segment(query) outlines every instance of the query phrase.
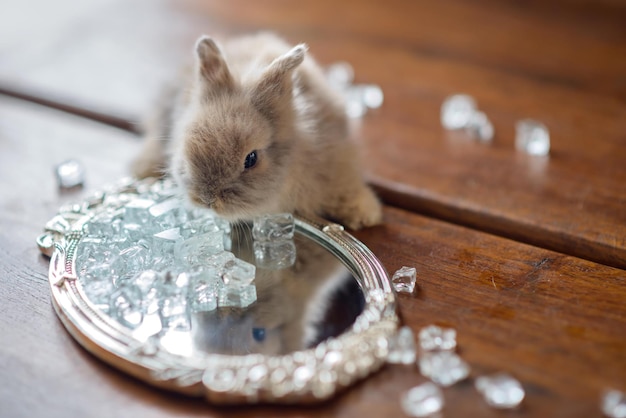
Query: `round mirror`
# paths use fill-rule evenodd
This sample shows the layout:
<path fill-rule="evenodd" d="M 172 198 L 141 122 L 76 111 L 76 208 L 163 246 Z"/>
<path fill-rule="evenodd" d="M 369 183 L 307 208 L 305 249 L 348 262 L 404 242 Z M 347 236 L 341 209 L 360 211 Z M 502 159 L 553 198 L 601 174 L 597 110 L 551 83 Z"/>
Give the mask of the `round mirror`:
<path fill-rule="evenodd" d="M 171 181 L 124 181 L 80 203 L 66 206 L 46 226 L 46 232 L 37 239 L 42 252 L 51 257 L 49 276 L 55 309 L 70 333 L 87 349 L 109 363 L 152 384 L 185 393 L 205 396 L 213 403 L 272 402 L 285 403 L 321 401 L 380 367 L 386 360 L 389 338 L 397 328 L 394 297 L 386 272 L 370 251 L 338 225 L 319 220 L 294 219 L 289 213 L 270 216 L 247 223 L 232 224 L 206 210 L 184 208 Z"/>

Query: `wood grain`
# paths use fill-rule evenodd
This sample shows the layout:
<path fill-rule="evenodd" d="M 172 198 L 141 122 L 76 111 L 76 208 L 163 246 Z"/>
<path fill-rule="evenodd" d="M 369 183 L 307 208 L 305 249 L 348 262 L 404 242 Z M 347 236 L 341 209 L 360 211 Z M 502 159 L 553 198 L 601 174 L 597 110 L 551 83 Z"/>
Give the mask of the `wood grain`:
<path fill-rule="evenodd" d="M 174 416 L 233 417 L 355 417 L 403 416 L 398 398 L 401 392 L 424 381 L 413 367 L 390 366 L 323 405 L 308 408 L 271 406 L 215 408 L 198 399 L 192 399 L 157 390 L 115 371 L 87 353 L 70 338 L 54 314 L 49 299 L 46 258 L 40 256 L 33 240 L 61 204 L 78 199 L 125 174 L 128 162 L 137 151 L 138 143 L 126 132 L 17 101 L 0 99 L 0 192 L 4 198 L 0 202 L 0 329 L 2 336 L 0 352 L 0 401 L 3 417 L 57 417 L 78 416 L 101 417 L 170 417 Z M 626 329 L 626 272 L 431 219 L 389 207 L 385 212 L 385 225 L 360 232 L 356 236 L 371 248 L 390 272 L 404 265 L 417 267 L 420 289 L 414 296 L 399 295 L 399 311 L 405 323 L 415 331 L 432 322 L 458 329 L 459 353 L 471 364 L 472 377 L 501 370 L 509 372 L 521 380 L 528 394 L 521 410 L 509 414 L 522 417 L 598 417 L 601 391 L 611 386 L 626 391 L 626 336 L 620 331 Z M 446 401 L 444 416 L 502 416 L 499 412 L 488 408 L 468 381 L 444 390 Z M 51 174 L 54 163 L 70 157 L 78 159 L 88 167 L 86 188 L 60 193 Z"/>
<path fill-rule="evenodd" d="M 190 58 L 192 41 L 201 33 L 224 35 L 264 29 L 274 29 L 293 41 L 308 41 L 312 52 L 323 64 L 345 59 L 354 65 L 358 82 L 381 84 L 386 98 L 382 108 L 364 117 L 356 134 L 364 151 L 369 178 L 388 204 L 612 266 L 626 268 L 626 91 L 626 9 L 623 2 L 564 0 L 554 2 L 474 1 L 447 0 L 443 1 L 336 2 L 323 0 L 313 2 L 263 1 L 139 1 L 102 0 L 85 5 L 73 0 L 64 0 L 51 8 L 41 2 L 40 12 L 33 14 L 30 7 L 16 5 L 0 18 L 0 32 L 6 41 L 0 47 L 0 90 L 31 94 L 40 100 L 57 99 L 67 109 L 107 118 L 109 122 L 132 129 L 150 107 L 162 84 L 175 75 L 178 67 Z M 460 91 L 474 95 L 497 129 L 493 144 L 480 144 L 462 134 L 446 132 L 439 125 L 439 108 L 446 95 Z M 552 135 L 552 152 L 549 158 L 532 158 L 514 151 L 514 122 L 527 116 L 545 122 Z M 29 37 L 37 41 L 23 43 Z"/>

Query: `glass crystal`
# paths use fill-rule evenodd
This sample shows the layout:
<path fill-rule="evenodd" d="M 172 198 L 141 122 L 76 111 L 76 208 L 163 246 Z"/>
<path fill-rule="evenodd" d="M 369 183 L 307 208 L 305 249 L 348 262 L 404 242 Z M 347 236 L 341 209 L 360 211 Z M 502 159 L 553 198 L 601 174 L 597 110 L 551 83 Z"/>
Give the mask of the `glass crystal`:
<path fill-rule="evenodd" d="M 416 359 L 416 348 L 413 333 L 409 327 L 403 326 L 398 331 L 398 332 L 389 339 L 389 351 L 387 359 L 387 362 L 395 364 L 413 364 Z"/>
<path fill-rule="evenodd" d="M 413 267 L 408 267 L 404 266 L 396 271 L 392 277 L 392 283 L 394 288 L 396 292 L 407 293 L 412 293 L 414 290 L 416 282 L 416 269 Z"/>
<path fill-rule="evenodd" d="M 255 218 L 252 232 L 254 240 L 259 241 L 269 241 L 279 239 L 292 239 L 294 234 L 294 221 L 292 213 L 281 213 L 279 214 L 266 215 Z"/>
<path fill-rule="evenodd" d="M 380 108 L 382 105 L 384 100 L 384 96 L 382 90 L 378 85 L 370 84 L 366 84 L 360 86 L 363 104 L 369 108 L 372 109 Z"/>
<path fill-rule="evenodd" d="M 139 290 L 141 299 L 141 308 L 143 313 L 147 314 L 151 314 L 157 311 L 158 307 L 158 299 L 157 288 L 159 283 L 162 279 L 160 274 L 153 270 L 144 270 L 129 278 L 130 277 L 123 278 L 119 280 L 119 286 L 134 286 Z"/>
<path fill-rule="evenodd" d="M 471 96 L 463 94 L 457 94 L 447 97 L 444 101 L 441 108 L 441 122 L 444 128 L 447 129 L 452 130 L 465 128 L 470 122 L 476 110 L 476 102 Z"/>
<path fill-rule="evenodd" d="M 526 394 L 519 381 L 507 374 L 503 373 L 499 373 L 491 376 L 486 376 L 478 377 L 475 381 L 475 388 L 481 393 L 488 404 L 493 407 L 505 409 L 510 408 L 514 408 L 520 404 Z"/>
<path fill-rule="evenodd" d="M 184 240 L 179 240 L 174 247 L 174 254 L 177 261 L 190 266 L 204 264 L 208 258 L 224 251 L 224 243 L 222 231 L 215 232 L 196 235 Z"/>
<path fill-rule="evenodd" d="M 492 140 L 494 135 L 494 129 L 492 124 L 484 112 L 479 111 L 475 111 L 471 116 L 469 121 L 465 128 L 465 129 L 472 137 L 484 142 L 488 142 Z"/>
<path fill-rule="evenodd" d="M 150 215 L 148 211 L 149 208 L 154 205 L 154 201 L 147 199 L 143 199 L 139 198 L 131 201 L 125 205 L 124 210 L 124 224 L 137 224 L 142 225 L 148 222 Z"/>
<path fill-rule="evenodd" d="M 224 284 L 231 287 L 244 287 L 250 285 L 255 278 L 256 270 L 255 266 L 242 260 L 237 258 L 233 258 L 224 264 L 220 269 L 218 274 L 219 274 Z"/>
<path fill-rule="evenodd" d="M 121 212 L 114 211 L 116 212 L 105 212 L 92 219 L 87 226 L 87 232 L 89 236 L 100 237 L 108 237 L 119 234 L 121 230 Z"/>
<path fill-rule="evenodd" d="M 149 208 L 149 213 L 151 217 L 149 221 L 152 225 L 157 226 L 161 229 L 169 229 L 177 226 L 186 221 L 186 212 L 181 209 L 181 202 L 177 197 L 173 197 L 154 205 Z"/>
<path fill-rule="evenodd" d="M 456 346 L 456 329 L 444 328 L 434 325 L 430 325 L 421 329 L 418 338 L 421 349 L 425 351 L 442 350 L 453 350 Z"/>
<path fill-rule="evenodd" d="M 232 252 L 224 251 L 211 256 L 205 260 L 204 264 L 208 266 L 212 266 L 217 268 L 220 272 L 222 268 L 227 264 L 231 262 L 236 258 Z"/>
<path fill-rule="evenodd" d="M 176 244 L 182 240 L 182 236 L 180 234 L 180 228 L 172 228 L 154 234 L 152 238 L 152 250 L 155 255 L 162 255 L 166 253 L 173 254 L 174 250 Z"/>
<path fill-rule="evenodd" d="M 290 267 L 295 263 L 296 257 L 296 248 L 294 242 L 291 240 L 275 240 L 277 241 L 261 242 L 254 242 L 253 246 L 255 257 L 255 263 L 260 268 L 276 270 Z"/>
<path fill-rule="evenodd" d="M 224 233 L 219 227 L 213 218 L 190 219 L 186 222 L 180 225 L 180 231 L 182 236 L 186 239 L 194 236 L 199 234 L 214 233 L 218 233 L 222 234 Z"/>
<path fill-rule="evenodd" d="M 239 287 L 225 286 L 220 288 L 218 294 L 218 307 L 230 307 L 245 308 L 255 302 L 257 298 L 256 288 L 254 284 L 251 284 L 243 287 Z"/>
<path fill-rule="evenodd" d="M 421 355 L 419 361 L 420 373 L 434 382 L 442 386 L 449 386 L 468 377 L 470 369 L 469 365 L 453 352 L 447 351 L 439 351 L 437 352 L 428 352 Z"/>
<path fill-rule="evenodd" d="M 548 130 L 545 125 L 537 121 L 530 119 L 526 119 L 516 122 L 516 130 L 515 145 L 517 149 L 531 155 L 544 156 L 548 155 L 550 150 L 550 138 Z"/>
<path fill-rule="evenodd" d="M 112 293 L 110 297 L 109 308 L 109 314 L 115 319 L 123 325 L 133 329 L 139 326 L 143 322 L 142 298 L 141 293 L 138 287 L 131 285 L 127 285 L 119 288 Z"/>
<path fill-rule="evenodd" d="M 426 382 L 407 391 L 402 397 L 401 403 L 406 415 L 414 417 L 427 417 L 437 413 L 441 410 L 444 404 L 444 399 L 441 389 L 436 385 L 430 382 Z"/>
<path fill-rule="evenodd" d="M 349 63 L 341 61 L 342 62 L 337 62 L 330 65 L 326 68 L 326 77 L 330 85 L 339 90 L 343 89 L 352 84 L 354 79 L 354 69 Z"/>
<path fill-rule="evenodd" d="M 161 322 L 162 329 L 173 329 L 187 331 L 191 328 L 190 314 L 187 302 L 187 277 L 167 272 L 164 276 L 159 288 L 158 289 L 159 298 L 158 307 L 158 311 Z"/>
<path fill-rule="evenodd" d="M 151 257 L 150 251 L 144 245 L 136 245 L 123 249 L 116 258 L 110 265 L 113 276 L 117 278 L 132 277 L 144 270 L 150 261 Z"/>
<path fill-rule="evenodd" d="M 100 266 L 102 271 L 96 271 L 99 269 L 93 268 L 81 276 L 81 282 L 86 298 L 99 309 L 107 313 L 109 309 L 110 295 L 115 289 L 112 279 L 108 273 L 109 271 L 109 266 L 105 264 Z"/>
<path fill-rule="evenodd" d="M 190 307 L 193 312 L 203 312 L 212 311 L 216 309 L 218 305 L 218 297 L 221 284 L 216 270 L 212 268 L 207 269 L 203 267 L 198 267 L 191 273 L 189 295 Z"/>
<path fill-rule="evenodd" d="M 605 392 L 602 398 L 602 402 L 601 407 L 604 414 L 605 415 L 610 418 L 626 418 L 626 396 L 624 393 L 617 390 L 610 390 Z"/>
<path fill-rule="evenodd" d="M 55 173 L 59 187 L 64 188 L 71 188 L 81 186 L 84 182 L 84 176 L 85 172 L 81 163 L 73 159 L 62 162 L 55 167 Z"/>
<path fill-rule="evenodd" d="M 344 97 L 345 101 L 345 107 L 347 116 L 354 119 L 362 117 L 367 111 L 367 107 L 364 101 L 363 92 L 361 86 L 348 86 L 343 92 Z"/>

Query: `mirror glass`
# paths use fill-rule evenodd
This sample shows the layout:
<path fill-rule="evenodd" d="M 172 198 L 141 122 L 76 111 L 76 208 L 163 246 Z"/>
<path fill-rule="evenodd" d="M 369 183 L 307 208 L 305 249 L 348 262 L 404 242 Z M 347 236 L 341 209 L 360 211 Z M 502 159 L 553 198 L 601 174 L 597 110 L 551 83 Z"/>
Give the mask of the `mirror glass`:
<path fill-rule="evenodd" d="M 76 204 L 61 208 L 60 213 L 46 225 L 46 233 L 38 238 L 39 249 L 51 258 L 49 275 L 54 305 L 69 332 L 90 351 L 123 370 L 156 385 L 206 397 L 215 403 L 320 401 L 380 367 L 386 359 L 389 336 L 398 328 L 394 297 L 385 270 L 366 247 L 333 223 L 292 218 L 291 214 L 272 215 L 249 222 L 229 223 L 209 210 L 185 207 L 179 198 L 174 184 L 169 181 L 141 182 L 127 180 Z"/>

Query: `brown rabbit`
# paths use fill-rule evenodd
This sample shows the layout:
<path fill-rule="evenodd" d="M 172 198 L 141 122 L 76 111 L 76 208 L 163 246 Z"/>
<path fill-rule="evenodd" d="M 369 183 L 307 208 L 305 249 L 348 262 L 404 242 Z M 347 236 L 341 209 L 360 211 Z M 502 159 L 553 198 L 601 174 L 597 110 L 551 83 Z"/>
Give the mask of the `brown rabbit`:
<path fill-rule="evenodd" d="M 210 37 L 201 37 L 196 44 L 196 60 L 187 90 L 179 93 L 163 111 L 154 133 L 149 133 L 145 150 L 135 163 L 134 172 L 140 177 L 158 174 L 163 167 L 186 192 L 191 202 L 212 208 L 219 214 L 230 220 L 250 219 L 262 213 L 292 212 L 305 216 L 316 215 L 332 219 L 354 229 L 377 224 L 381 221 L 381 205 L 370 188 L 363 182 L 356 147 L 348 139 L 348 124 L 341 98 L 328 86 L 320 68 L 307 53 L 307 47 L 302 44 L 292 47 L 273 34 L 264 33 L 232 40 L 222 44 L 222 49 Z M 168 119 L 172 125 L 168 133 Z"/>

